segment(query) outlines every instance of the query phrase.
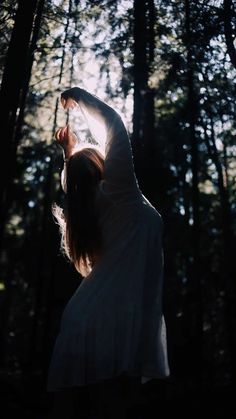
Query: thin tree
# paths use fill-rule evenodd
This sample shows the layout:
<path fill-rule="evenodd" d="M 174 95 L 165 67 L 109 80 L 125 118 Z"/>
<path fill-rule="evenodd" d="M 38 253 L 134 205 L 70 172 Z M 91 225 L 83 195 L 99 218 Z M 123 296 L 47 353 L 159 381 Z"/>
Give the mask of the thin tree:
<path fill-rule="evenodd" d="M 210 98 L 208 99 L 209 105 L 208 109 L 209 119 L 209 124 L 211 128 L 211 133 L 209 136 L 206 129 L 204 130 L 205 134 L 205 140 L 209 156 L 212 160 L 215 166 L 217 174 L 217 183 L 221 208 L 221 221 L 220 226 L 222 230 L 223 242 L 223 255 L 224 277 L 223 275 L 225 293 L 226 327 L 228 334 L 229 351 L 231 360 L 231 374 L 233 383 L 236 384 L 236 364 L 235 360 L 236 342 L 235 334 L 236 318 L 236 293 L 235 276 L 236 270 L 234 253 L 235 245 L 234 246 L 235 238 L 232 229 L 232 216 L 228 189 L 225 181 L 222 164 L 220 159 L 219 152 L 216 145 L 216 139 L 213 114 L 211 108 L 212 104 Z"/>
<path fill-rule="evenodd" d="M 29 361 L 30 369 L 34 365 L 40 355 L 40 352 L 44 352 L 44 337 L 46 332 L 47 326 L 46 322 L 48 313 L 48 295 L 50 295 L 51 286 L 52 286 L 55 261 L 56 256 L 55 252 L 57 252 L 56 245 L 52 243 L 53 234 L 52 229 L 51 210 L 52 198 L 54 194 L 54 188 L 53 175 L 55 167 L 56 157 L 56 153 L 50 153 L 50 162 L 45 187 L 45 192 L 43 211 L 43 216 L 41 232 L 41 237 L 40 252 L 38 260 L 39 265 L 35 293 L 35 299 L 34 316 L 30 342 Z M 62 83 L 63 72 L 65 64 L 69 26 L 71 18 L 72 0 L 69 1 L 69 2 L 62 46 L 62 52 L 60 68 L 58 80 L 58 85 Z M 54 137 L 57 124 L 57 119 L 59 103 L 59 98 L 57 97 L 55 102 L 54 117 L 52 127 L 52 138 Z M 45 244 L 45 237 L 49 237 L 50 249 L 47 248 Z M 46 275 L 45 273 L 45 263 L 50 265 Z M 40 330 L 44 329 L 41 336 Z"/>
<path fill-rule="evenodd" d="M 202 341 L 202 333 L 203 327 L 202 314 L 202 299 L 201 278 L 202 274 L 201 269 L 200 246 L 201 235 L 200 226 L 200 200 L 198 182 L 199 184 L 199 160 L 198 139 L 196 131 L 197 117 L 197 96 L 195 78 L 195 72 L 194 68 L 196 59 L 195 54 L 194 42 L 191 11 L 191 5 L 190 0 L 185 0 L 185 40 L 187 59 L 187 91 L 186 114 L 189 127 L 189 137 L 191 161 L 192 183 L 191 188 L 192 192 L 191 196 L 192 216 L 192 227 L 191 244 L 193 259 L 189 288 L 187 297 L 188 301 L 186 301 L 189 312 L 184 315 L 188 317 L 187 322 L 192 331 L 192 336 L 190 340 L 192 356 L 195 360 L 195 384 L 199 387 L 201 379 Z"/>
<path fill-rule="evenodd" d="M 227 47 L 227 51 L 229 55 L 231 62 L 236 69 L 236 50 L 234 44 L 233 30 L 232 23 L 232 19 L 233 9 L 232 0 L 224 0 L 224 26 L 225 38 Z"/>
<path fill-rule="evenodd" d="M 11 198 L 10 186 L 14 176 L 14 172 L 16 164 L 16 156 L 23 116 L 25 100 L 28 89 L 31 72 L 34 56 L 34 52 L 38 36 L 44 1 L 45 0 L 33 0 L 27 3 L 23 0 L 19 0 L 13 29 L 6 57 L 0 93 L 1 113 L 2 120 L 1 124 L 2 134 L 2 152 L 5 164 L 0 166 L 0 217 L 1 221 L 0 232 L 0 248 L 4 229 L 4 224 Z M 7 172 L 4 167 L 8 168 Z"/>
<path fill-rule="evenodd" d="M 0 249 L 2 242 L 5 222 L 8 209 L 10 205 L 12 196 L 11 189 L 16 166 L 17 148 L 20 137 L 20 133 L 23 117 L 26 96 L 28 89 L 34 56 L 34 52 L 38 36 L 44 1 L 45 0 L 33 0 L 28 3 L 23 0 L 19 0 L 18 7 L 16 14 L 14 28 L 13 28 L 5 63 L 0 93 L 1 112 L 2 120 L 1 124 L 2 132 L 2 143 L 1 147 L 4 158 L 4 164 L 0 165 L 0 217 L 1 221 L 0 228 Z M 8 324 L 11 296 L 11 283 L 9 280 L 5 285 L 5 295 L 4 304 L 2 308 L 2 315 L 4 327 L 4 334 L 5 336 L 2 357 L 3 364 L 6 357 L 7 345 L 6 335 L 8 331 Z M 19 60 L 19 51 L 22 57 Z"/>
<path fill-rule="evenodd" d="M 153 0 L 141 2 L 134 0 L 133 7 L 134 12 L 133 17 L 133 82 L 134 88 L 133 125 L 133 131 L 132 140 L 136 172 L 141 188 L 152 201 L 156 192 L 154 194 L 155 184 L 155 167 L 156 163 L 155 156 L 155 123 L 154 102 L 155 90 L 149 86 L 149 79 L 154 67 L 155 33 L 155 22 L 156 12 Z"/>

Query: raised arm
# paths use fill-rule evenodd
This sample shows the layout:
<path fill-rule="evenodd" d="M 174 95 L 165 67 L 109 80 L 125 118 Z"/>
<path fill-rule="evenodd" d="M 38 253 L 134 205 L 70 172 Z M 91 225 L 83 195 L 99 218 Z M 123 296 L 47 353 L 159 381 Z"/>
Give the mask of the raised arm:
<path fill-rule="evenodd" d="M 134 170 L 132 151 L 130 140 L 127 131 L 121 118 L 115 110 L 100 99 L 83 89 L 76 87 L 62 92 L 62 105 L 66 108 L 69 100 L 71 100 L 70 104 L 73 108 L 73 103 L 75 102 L 79 104 L 82 110 L 88 112 L 91 117 L 104 124 L 106 128 L 105 151 L 105 155 L 104 176 L 106 184 L 106 188 L 108 192 L 121 192 L 134 190 L 138 188 L 138 185 Z"/>
<path fill-rule="evenodd" d="M 63 152 L 63 158 L 64 164 L 63 169 L 61 173 L 61 184 L 62 188 L 66 193 L 66 178 L 67 162 L 73 153 L 75 147 L 78 141 L 76 136 L 71 130 L 69 125 L 66 126 L 58 129 L 55 134 L 55 137 Z"/>

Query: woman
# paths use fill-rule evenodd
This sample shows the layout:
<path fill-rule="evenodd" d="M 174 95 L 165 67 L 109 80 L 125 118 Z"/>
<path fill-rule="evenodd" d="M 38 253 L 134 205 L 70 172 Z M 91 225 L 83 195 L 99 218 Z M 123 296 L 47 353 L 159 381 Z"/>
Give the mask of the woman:
<path fill-rule="evenodd" d="M 126 404 L 133 388 L 140 389 L 139 384 L 153 378 L 163 378 L 169 376 L 166 342 L 166 332 L 162 309 L 163 265 L 163 253 L 162 246 L 163 224 L 162 217 L 141 192 L 135 175 L 130 140 L 121 118 L 115 110 L 95 96 L 80 88 L 76 87 L 65 91 L 60 98 L 64 109 L 69 109 L 79 106 L 83 112 L 105 126 L 106 132 L 104 155 L 93 146 L 76 150 L 77 139 L 68 126 L 56 131 L 56 140 L 63 149 L 65 162 L 62 178 L 62 185 L 65 192 L 66 204 L 65 214 L 55 205 L 54 214 L 61 228 L 63 249 L 83 278 L 82 282 L 68 303 L 63 313 L 60 332 L 55 345 L 50 367 L 48 381 L 48 390 L 52 391 L 77 389 L 87 386 L 103 388 L 104 403 L 108 397 L 106 393 L 113 385 L 122 399 L 122 391 L 126 393 Z M 108 417 L 125 417 L 125 406 L 117 399 L 117 407 L 113 413 L 107 413 Z"/>

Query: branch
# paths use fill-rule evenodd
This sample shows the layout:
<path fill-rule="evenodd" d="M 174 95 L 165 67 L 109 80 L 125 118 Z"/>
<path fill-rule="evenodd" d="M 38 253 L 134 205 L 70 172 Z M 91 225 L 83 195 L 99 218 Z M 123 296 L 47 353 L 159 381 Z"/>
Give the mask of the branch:
<path fill-rule="evenodd" d="M 50 80 L 54 78 L 58 78 L 60 75 L 61 74 L 57 74 L 55 75 L 41 79 L 34 83 L 30 85 L 30 88 L 33 88 L 37 85 L 45 81 Z"/>

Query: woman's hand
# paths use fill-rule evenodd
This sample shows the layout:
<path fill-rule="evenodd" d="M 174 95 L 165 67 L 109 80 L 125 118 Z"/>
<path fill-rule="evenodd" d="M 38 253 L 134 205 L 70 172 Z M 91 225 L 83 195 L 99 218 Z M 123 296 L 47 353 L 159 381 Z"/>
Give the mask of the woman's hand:
<path fill-rule="evenodd" d="M 69 125 L 65 125 L 67 126 L 60 128 L 56 131 L 55 136 L 57 142 L 62 148 L 64 152 L 66 158 L 68 158 L 73 154 L 73 150 L 75 146 L 77 143 L 78 139 L 75 133 L 71 130 Z"/>
<path fill-rule="evenodd" d="M 73 109 L 78 106 L 78 104 L 73 98 L 69 98 L 65 99 L 66 98 L 61 97 L 61 102 L 62 106 L 65 110 L 72 109 Z"/>

